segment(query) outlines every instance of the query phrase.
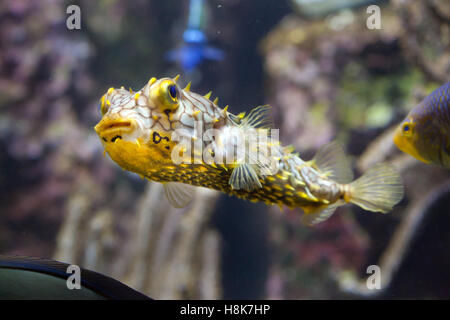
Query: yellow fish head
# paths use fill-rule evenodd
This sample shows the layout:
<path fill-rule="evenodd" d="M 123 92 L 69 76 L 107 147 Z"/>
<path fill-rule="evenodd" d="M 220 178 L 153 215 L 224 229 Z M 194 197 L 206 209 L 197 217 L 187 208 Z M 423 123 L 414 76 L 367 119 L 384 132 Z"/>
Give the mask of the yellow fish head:
<path fill-rule="evenodd" d="M 171 138 L 172 132 L 176 127 L 180 116 L 178 112 L 179 98 L 181 90 L 176 83 L 176 79 L 166 78 L 158 80 L 151 78 L 149 82 L 140 90 L 136 92 L 122 88 L 118 89 L 110 88 L 101 99 L 100 106 L 102 117 L 99 123 L 95 126 L 95 130 L 100 138 L 105 149 L 112 159 L 124 169 L 138 173 L 149 177 L 152 171 L 160 170 L 163 166 L 171 163 L 171 151 L 175 144 Z"/>
<path fill-rule="evenodd" d="M 394 134 L 393 140 L 396 146 L 402 151 L 408 154 L 425 163 L 429 163 L 430 161 L 424 158 L 421 154 L 417 147 L 417 143 L 419 138 L 419 136 L 415 129 L 416 129 L 416 123 L 413 118 L 409 117 L 402 122 L 397 128 Z"/>

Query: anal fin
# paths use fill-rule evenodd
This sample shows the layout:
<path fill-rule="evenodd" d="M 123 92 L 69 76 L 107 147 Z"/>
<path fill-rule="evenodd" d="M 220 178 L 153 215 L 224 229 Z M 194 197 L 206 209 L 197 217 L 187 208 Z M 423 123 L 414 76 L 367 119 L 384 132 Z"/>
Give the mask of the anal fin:
<path fill-rule="evenodd" d="M 338 207 L 344 204 L 346 204 L 342 201 L 338 201 L 334 203 L 323 208 L 318 208 L 317 210 L 304 213 L 301 219 L 302 223 L 308 226 L 311 226 L 317 224 L 326 220 L 331 217 L 331 216 Z"/>
<path fill-rule="evenodd" d="M 176 182 L 166 182 L 168 183 L 163 183 L 165 195 L 171 205 L 176 208 L 182 208 L 188 205 L 192 199 L 195 192 L 194 187 L 190 185 Z"/>

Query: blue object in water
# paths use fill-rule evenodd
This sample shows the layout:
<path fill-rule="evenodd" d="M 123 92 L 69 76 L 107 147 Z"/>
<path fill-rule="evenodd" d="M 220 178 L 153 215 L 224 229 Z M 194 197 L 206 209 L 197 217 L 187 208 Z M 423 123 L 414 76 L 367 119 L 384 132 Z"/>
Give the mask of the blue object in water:
<path fill-rule="evenodd" d="M 166 56 L 168 60 L 179 63 L 185 72 L 188 73 L 192 72 L 203 60 L 210 60 L 219 61 L 224 59 L 225 55 L 223 51 L 207 44 L 207 37 L 201 29 L 203 12 L 203 0 L 191 0 L 190 5 L 188 24 L 187 28 L 183 34 L 183 45 L 179 48 L 168 52 Z"/>

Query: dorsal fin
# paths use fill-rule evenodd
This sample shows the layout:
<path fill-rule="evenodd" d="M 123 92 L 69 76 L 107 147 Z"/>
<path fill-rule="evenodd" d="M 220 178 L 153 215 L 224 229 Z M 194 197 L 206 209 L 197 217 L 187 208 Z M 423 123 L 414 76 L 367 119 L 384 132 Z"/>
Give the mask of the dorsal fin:
<path fill-rule="evenodd" d="M 324 174 L 329 178 L 339 183 L 347 183 L 351 182 L 353 178 L 353 174 L 349 158 L 346 156 L 342 147 L 338 142 L 332 142 L 327 144 L 320 148 L 312 160 L 312 162 L 320 172 L 320 173 Z"/>
<path fill-rule="evenodd" d="M 273 126 L 271 107 L 268 105 L 263 105 L 257 107 L 253 109 L 240 121 L 240 125 L 245 128 L 272 128 Z"/>
<path fill-rule="evenodd" d="M 233 114 L 228 112 L 229 113 L 226 113 L 227 116 L 234 124 L 239 125 L 241 123 L 241 119 L 237 116 Z"/>

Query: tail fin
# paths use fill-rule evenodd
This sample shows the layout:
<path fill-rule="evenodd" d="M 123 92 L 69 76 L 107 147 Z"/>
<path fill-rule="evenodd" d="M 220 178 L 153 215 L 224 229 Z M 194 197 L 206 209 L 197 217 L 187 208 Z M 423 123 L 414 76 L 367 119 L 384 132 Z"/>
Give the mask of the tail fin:
<path fill-rule="evenodd" d="M 402 200 L 404 192 L 403 187 L 399 173 L 392 165 L 384 163 L 376 165 L 370 169 L 362 176 L 350 184 L 349 185 L 349 202 L 353 203 L 366 210 L 385 213 L 391 211 L 394 205 L 395 205 Z"/>

